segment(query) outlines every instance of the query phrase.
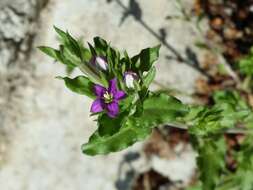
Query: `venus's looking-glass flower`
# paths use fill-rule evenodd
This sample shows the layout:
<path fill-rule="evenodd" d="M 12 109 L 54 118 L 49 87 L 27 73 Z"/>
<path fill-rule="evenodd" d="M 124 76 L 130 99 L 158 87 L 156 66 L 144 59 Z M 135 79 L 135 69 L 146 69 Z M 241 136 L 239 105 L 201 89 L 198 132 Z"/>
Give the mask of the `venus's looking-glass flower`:
<path fill-rule="evenodd" d="M 138 78 L 137 74 L 131 71 L 128 71 L 124 73 L 124 81 L 127 87 L 130 88 L 134 88 L 134 81 L 138 79 Z"/>
<path fill-rule="evenodd" d="M 93 58 L 92 56 L 91 62 L 90 60 L 91 65 L 98 67 L 98 68 L 104 70 L 105 72 L 108 68 L 108 64 L 106 58 L 103 56 L 94 56 Z"/>
<path fill-rule="evenodd" d="M 109 88 L 107 89 L 104 87 L 100 85 L 95 85 L 94 88 L 94 92 L 97 97 L 95 101 L 92 104 L 91 108 L 91 112 L 96 113 L 101 112 L 104 110 L 107 112 L 108 116 L 113 118 L 117 116 L 119 112 L 119 107 L 118 102 L 126 96 L 125 92 L 117 89 L 117 81 L 115 77 L 114 79 L 110 80 L 109 83 Z"/>

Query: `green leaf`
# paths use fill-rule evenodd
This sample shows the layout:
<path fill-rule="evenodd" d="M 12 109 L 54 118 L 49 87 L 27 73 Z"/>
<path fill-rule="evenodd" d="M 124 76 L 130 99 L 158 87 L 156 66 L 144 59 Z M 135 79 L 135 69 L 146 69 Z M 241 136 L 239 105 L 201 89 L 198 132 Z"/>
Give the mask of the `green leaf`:
<path fill-rule="evenodd" d="M 111 136 L 118 132 L 123 124 L 124 124 L 127 114 L 125 112 L 123 113 L 122 113 L 115 118 L 111 118 L 106 115 L 108 114 L 104 114 L 100 116 L 99 115 L 98 122 L 98 134 L 102 137 Z"/>
<path fill-rule="evenodd" d="M 108 47 L 107 42 L 103 39 L 99 37 L 96 37 L 92 40 L 94 41 L 94 45 L 96 50 L 97 51 L 102 55 L 104 55 L 106 52 Z"/>
<path fill-rule="evenodd" d="M 76 55 L 77 54 L 72 53 L 69 49 L 64 46 L 61 46 L 61 50 L 62 56 L 64 59 L 64 63 L 72 63 L 73 65 L 78 66 L 82 63 L 81 58 Z M 65 64 L 67 65 L 69 64 Z"/>
<path fill-rule="evenodd" d="M 83 43 L 80 41 L 78 41 L 81 53 L 82 60 L 87 63 L 90 62 L 90 61 L 92 57 L 92 55 L 88 48 L 84 47 Z"/>
<path fill-rule="evenodd" d="M 206 107 L 198 107 L 200 106 L 191 107 L 189 114 L 184 118 L 185 123 L 190 126 L 189 131 L 192 134 L 203 136 L 207 136 L 213 134 L 223 133 L 226 129 L 235 127 L 237 123 L 246 123 L 246 121 L 250 123 L 252 120 L 250 116 L 253 114 L 251 110 L 246 103 L 240 96 L 237 92 L 233 91 L 218 91 L 213 94 L 214 106 L 210 108 Z"/>
<path fill-rule="evenodd" d="M 39 46 L 38 49 L 42 51 L 44 53 L 51 57 L 60 62 L 64 62 L 62 60 L 60 51 L 50 47 L 44 46 Z"/>
<path fill-rule="evenodd" d="M 104 83 L 104 82 L 100 77 L 98 72 L 93 69 L 95 68 L 92 68 L 89 64 L 83 63 L 79 65 L 78 68 L 86 75 L 87 75 L 91 82 L 95 83 L 96 84 L 100 84 L 104 86 L 107 86 L 107 83 Z"/>
<path fill-rule="evenodd" d="M 92 55 L 93 56 L 97 55 L 95 48 L 89 43 L 88 42 L 89 49 Z"/>
<path fill-rule="evenodd" d="M 105 124 L 109 125 L 106 130 L 108 132 L 102 132 L 103 136 L 99 135 L 100 133 L 106 129 L 98 129 L 90 139 L 88 143 L 84 144 L 82 147 L 83 152 L 88 155 L 107 154 L 111 152 L 119 151 L 128 147 L 135 143 L 135 142 L 143 140 L 149 136 L 153 128 L 160 124 L 169 123 L 175 123 L 178 117 L 184 115 L 189 110 L 181 102 L 173 97 L 162 94 L 154 94 L 145 100 L 144 102 L 142 115 L 138 117 L 131 116 L 126 118 L 126 119 L 123 123 L 121 119 L 117 120 L 114 119 L 108 120 L 102 124 L 98 123 L 99 127 L 106 127 Z M 111 130 L 114 125 L 116 132 Z M 121 126 L 118 124 L 121 123 Z"/>
<path fill-rule="evenodd" d="M 124 110 L 128 109 L 130 107 L 135 104 L 138 99 L 139 99 L 138 94 L 134 93 L 133 94 L 129 94 L 123 99 L 119 102 L 119 104 L 122 108 Z"/>
<path fill-rule="evenodd" d="M 56 31 L 60 38 L 62 43 L 67 46 L 70 46 L 73 51 L 75 49 L 76 52 L 80 51 L 79 50 L 79 45 L 77 41 L 67 32 L 64 32 L 64 31 L 60 29 L 55 26 L 54 27 L 55 31 Z"/>
<path fill-rule="evenodd" d="M 63 52 L 50 47 L 42 46 L 41 46 L 37 48 L 41 49 L 40 50 L 49 56 L 53 58 L 57 61 L 58 61 L 63 64 L 64 64 L 68 67 L 72 69 L 74 69 L 76 66 L 76 64 L 75 64 L 68 59 L 67 60 L 63 54 Z"/>
<path fill-rule="evenodd" d="M 107 154 L 111 152 L 114 152 L 122 150 L 130 146 L 136 142 L 137 141 L 144 140 L 146 137 L 151 131 L 150 129 L 138 128 L 136 129 L 131 126 L 130 127 L 128 123 L 125 123 L 126 127 L 121 127 L 120 131 L 114 135 L 110 136 L 103 137 L 99 136 L 98 131 L 96 131 L 94 135 L 90 138 L 88 143 L 82 145 L 82 152 L 88 155 Z"/>
<path fill-rule="evenodd" d="M 94 83 L 91 82 L 87 77 L 83 76 L 78 76 L 72 79 L 67 77 L 58 77 L 56 78 L 61 79 L 65 81 L 65 83 L 66 87 L 70 89 L 72 91 L 79 94 L 88 96 L 89 97 L 93 99 L 95 98 L 94 92 L 93 91 Z"/>
<path fill-rule="evenodd" d="M 221 116 L 222 110 L 218 108 L 215 108 L 211 109 L 205 108 L 198 112 L 195 118 L 191 118 L 193 119 L 191 121 L 187 123 L 190 127 L 189 128 L 189 132 L 192 134 L 200 136 L 208 136 L 206 135 L 217 133 L 224 129 L 222 125 L 221 127 L 220 121 L 222 118 L 222 114 Z M 191 108 L 194 110 L 195 110 L 195 108 Z"/>
<path fill-rule="evenodd" d="M 58 28 L 54 26 L 56 32 L 57 32 L 60 37 L 62 44 L 63 52 L 64 56 L 76 65 L 79 65 L 82 60 L 82 54 L 81 49 L 79 45 L 79 42 L 74 39 L 68 32 L 65 32 Z"/>
<path fill-rule="evenodd" d="M 233 91 L 223 90 L 221 91 L 217 91 L 212 95 L 214 100 L 215 104 L 223 107 L 224 106 L 225 108 L 227 104 L 231 105 L 234 110 L 247 109 L 249 108 L 246 102 L 245 102 L 237 91 Z"/>
<path fill-rule="evenodd" d="M 253 136 L 251 135 L 246 135 L 245 139 L 240 148 L 239 152 L 235 153 L 235 157 L 237 162 L 237 168 L 235 172 L 231 172 L 227 175 L 226 175 L 224 179 L 217 189 L 218 190 L 252 190 L 253 188 L 253 146 L 252 142 Z"/>
<path fill-rule="evenodd" d="M 236 172 L 233 177 L 233 180 L 237 182 L 238 186 L 238 190 L 252 190 L 253 188 L 253 146 L 252 142 L 253 136 L 251 135 L 247 135 L 241 147 L 241 151 L 238 153 L 237 158 L 238 167 Z"/>
<path fill-rule="evenodd" d="M 126 50 L 123 52 L 124 56 L 120 61 L 122 66 L 121 69 L 122 67 L 122 73 L 125 73 L 123 72 L 131 70 L 132 61 L 131 60 Z"/>
<path fill-rule="evenodd" d="M 252 51 L 249 55 L 239 60 L 238 65 L 240 72 L 245 75 L 252 76 L 253 76 L 253 53 Z"/>
<path fill-rule="evenodd" d="M 220 177 L 225 167 L 225 160 L 226 146 L 225 141 L 223 137 L 217 137 L 216 135 L 216 138 L 208 139 L 201 139 L 197 149 L 198 153 L 197 162 L 200 172 L 200 179 L 202 183 L 202 190 L 214 190 L 220 180 Z"/>
<path fill-rule="evenodd" d="M 68 42 L 68 37 L 66 33 L 62 30 L 55 26 L 54 27 L 55 30 L 59 36 L 62 43 L 67 44 Z"/>
<path fill-rule="evenodd" d="M 152 48 L 148 48 L 144 49 L 137 55 L 131 58 L 132 64 L 133 62 L 132 69 L 132 70 L 138 73 L 140 71 L 144 72 L 145 71 L 149 71 L 153 64 L 159 57 L 159 52 L 161 45 L 159 45 Z"/>
<path fill-rule="evenodd" d="M 117 75 L 117 73 L 121 73 L 121 69 L 122 65 L 120 63 L 119 65 L 120 59 L 120 53 L 116 50 L 112 48 L 109 46 L 108 46 L 106 51 L 107 61 L 109 65 L 109 71 L 111 75 Z"/>
<path fill-rule="evenodd" d="M 156 74 L 156 70 L 155 67 L 152 67 L 149 71 L 143 78 L 143 87 L 144 85 L 147 89 L 149 87 L 151 83 L 154 79 Z"/>
<path fill-rule="evenodd" d="M 80 65 L 83 61 L 88 61 L 87 57 L 88 59 L 87 49 L 85 48 L 77 41 L 67 32 L 65 32 L 60 29 L 56 27 L 54 27 L 56 31 L 59 36 L 62 43 L 59 50 L 54 49 L 49 47 L 43 46 L 39 47 L 39 49 L 48 55 L 52 57 L 58 61 L 66 65 L 68 69 L 68 70 L 72 70 L 76 67 Z M 84 53 L 85 50 L 85 55 Z"/>
<path fill-rule="evenodd" d="M 67 34 L 69 41 L 69 49 L 79 58 L 80 58 L 81 61 L 82 59 L 82 53 L 81 49 L 79 45 L 80 43 L 67 32 Z"/>

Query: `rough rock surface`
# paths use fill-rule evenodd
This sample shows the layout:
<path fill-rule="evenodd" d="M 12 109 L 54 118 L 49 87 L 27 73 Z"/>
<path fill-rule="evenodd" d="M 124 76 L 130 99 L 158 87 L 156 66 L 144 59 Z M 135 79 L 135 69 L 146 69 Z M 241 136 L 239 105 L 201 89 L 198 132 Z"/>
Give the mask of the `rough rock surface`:
<path fill-rule="evenodd" d="M 57 41 L 52 26 L 56 25 L 63 29 L 67 29 L 76 36 L 82 37 L 87 41 L 91 41 L 94 36 L 99 35 L 110 41 L 117 47 L 128 50 L 132 55 L 142 48 L 159 43 L 155 37 L 146 30 L 130 15 L 119 28 L 120 20 L 123 12 L 117 3 L 113 1 L 109 4 L 104 0 L 75 0 L 71 1 L 51 0 L 43 10 L 46 1 L 40 0 L 15 0 L 9 1 L 0 1 L 0 132 L 0 179 L 1 189 L 8 190 L 63 190 L 74 189 L 114 190 L 118 175 L 119 163 L 123 160 L 125 152 L 141 150 L 141 143 L 134 146 L 123 152 L 105 156 L 89 157 L 81 154 L 80 145 L 88 140 L 89 135 L 95 130 L 95 123 L 88 117 L 90 101 L 85 97 L 76 95 L 67 90 L 61 81 L 55 80 L 54 76 L 66 74 L 63 66 L 56 64 L 36 50 L 36 45 L 48 45 L 57 46 Z M 179 52 L 184 53 L 185 47 L 193 42 L 194 38 L 188 26 L 183 23 L 163 20 L 167 15 L 177 13 L 172 2 L 165 0 L 150 1 L 144 0 L 139 0 L 142 10 L 143 19 L 156 32 L 164 26 L 168 34 L 167 39 Z M 164 46 L 161 51 L 161 57 L 157 65 L 158 71 L 157 80 L 172 87 L 192 92 L 195 79 L 199 74 L 184 64 L 178 64 L 174 61 L 168 61 L 165 57 L 169 52 Z M 189 167 L 192 168 L 192 159 L 188 159 Z M 123 0 L 124 5 L 127 6 L 128 0 Z M 183 167 L 187 167 L 187 158 Z"/>
<path fill-rule="evenodd" d="M 6 150 L 5 144 L 14 131 L 17 126 L 17 119 L 24 110 L 22 110 L 23 96 L 24 98 L 23 88 L 27 86 L 30 81 L 32 81 L 34 68 L 29 61 L 34 38 L 37 31 L 36 27 L 40 12 L 46 4 L 47 0 L 14 0 L 10 1 L 1 1 L 0 6 L 0 83 L 0 163 L 6 153 L 2 153 Z"/>

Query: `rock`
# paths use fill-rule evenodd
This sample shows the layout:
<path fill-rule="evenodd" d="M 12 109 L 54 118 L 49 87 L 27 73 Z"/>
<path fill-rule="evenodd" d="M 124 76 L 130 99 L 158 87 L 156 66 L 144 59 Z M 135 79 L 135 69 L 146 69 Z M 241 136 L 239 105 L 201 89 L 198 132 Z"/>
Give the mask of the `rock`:
<path fill-rule="evenodd" d="M 0 120 L 0 130 L 4 131 L 4 137 L 9 137 L 3 149 L 6 162 L 2 164 L 0 172 L 0 183 L 2 189 L 23 190 L 36 190 L 95 189 L 112 190 L 116 189 L 115 184 L 118 178 L 118 170 L 125 153 L 130 151 L 139 152 L 143 144 L 139 143 L 124 151 L 106 156 L 89 157 L 82 154 L 80 148 L 81 144 L 87 142 L 89 137 L 96 127 L 93 118 L 89 118 L 89 112 L 91 100 L 85 97 L 74 94 L 67 90 L 62 82 L 53 78 L 58 75 L 65 75 L 65 68 L 37 51 L 35 47 L 39 45 L 47 45 L 57 47 L 58 43 L 53 27 L 55 25 L 63 29 L 68 29 L 75 37 L 81 37 L 87 41 L 91 41 L 94 36 L 98 35 L 108 40 L 115 46 L 123 50 L 127 49 L 132 56 L 144 47 L 156 45 L 160 42 L 130 15 L 119 28 L 119 24 L 123 11 L 114 0 L 108 5 L 105 0 L 92 1 L 88 0 L 75 0 L 69 1 L 51 0 L 43 10 L 46 1 L 32 0 L 1 1 L 0 6 Z M 164 20 L 168 13 L 175 14 L 174 5 L 166 0 L 159 0 L 155 2 L 143 0 L 139 1 L 142 10 L 142 18 L 155 32 L 164 26 L 167 33 L 166 39 L 171 44 L 181 53 L 185 54 L 185 47 L 193 44 L 194 40 L 191 30 L 184 23 Z M 183 64 L 179 64 L 174 60 L 169 60 L 165 57 L 172 52 L 163 47 L 161 51 L 161 57 L 157 65 L 158 71 L 157 80 L 170 87 L 193 92 L 195 78 L 199 76 L 196 71 Z M 137 167 L 142 171 L 146 162 L 141 160 Z M 73 75 L 81 74 L 76 70 Z M 123 1 L 124 5 L 128 5 L 128 1 Z"/>
<path fill-rule="evenodd" d="M 31 47 L 33 38 L 36 32 L 36 26 L 40 10 L 41 10 L 47 1 L 45 0 L 32 0 L 28 1 L 24 0 L 15 0 L 13 1 L 4 1 L 0 6 L 0 21 L 1 25 L 0 30 L 0 71 L 6 70 L 8 66 L 17 62 L 21 58 L 26 58 L 30 54 L 29 50 Z"/>
<path fill-rule="evenodd" d="M 32 80 L 33 68 L 28 60 L 30 56 L 34 36 L 37 31 L 36 27 L 40 12 L 47 1 L 45 0 L 19 0 L 5 1 L 6 0 L 0 2 L 0 75 L 0 164 L 5 158 L 8 150 L 7 145 L 11 138 L 18 124 L 17 119 L 23 111 L 22 100 L 23 102 L 23 90 L 28 84 Z"/>
<path fill-rule="evenodd" d="M 196 157 L 196 153 L 194 152 L 190 146 L 188 146 L 186 150 L 183 151 L 175 157 L 170 159 L 160 158 L 154 155 L 151 159 L 151 167 L 156 171 L 164 176 L 168 177 L 171 180 L 175 182 L 179 181 L 180 182 L 184 185 L 185 185 L 189 184 L 195 173 L 196 165 L 196 160 L 195 162 Z M 180 143 L 179 145 L 176 146 L 180 146 Z"/>

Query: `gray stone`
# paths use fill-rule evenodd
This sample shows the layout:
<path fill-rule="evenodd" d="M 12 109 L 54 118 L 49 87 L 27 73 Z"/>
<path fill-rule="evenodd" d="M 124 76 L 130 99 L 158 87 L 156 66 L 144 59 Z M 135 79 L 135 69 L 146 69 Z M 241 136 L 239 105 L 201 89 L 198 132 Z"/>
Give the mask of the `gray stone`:
<path fill-rule="evenodd" d="M 89 116 L 89 109 L 91 102 L 88 98 L 74 94 L 67 90 L 62 82 L 53 78 L 58 75 L 65 75 L 65 68 L 59 64 L 54 64 L 52 60 L 38 52 L 35 47 L 39 45 L 47 45 L 57 47 L 58 43 L 53 27 L 55 25 L 63 29 L 68 29 L 75 37 L 81 37 L 86 41 L 91 41 L 94 36 L 98 35 L 108 40 L 114 45 L 122 49 L 127 49 L 132 56 L 141 49 L 160 43 L 151 33 L 143 28 L 133 17 L 129 16 L 119 28 L 119 24 L 123 11 L 115 1 L 108 5 L 105 0 L 75 0 L 69 1 L 51 0 L 46 8 L 42 10 L 43 1 L 37 1 L 17 0 L 15 1 L 1 1 L 0 7 L 0 127 L 6 138 L 4 148 L 0 148 L 0 152 L 4 156 L 0 171 L 0 179 L 1 189 L 12 190 L 64 190 L 70 189 L 81 190 L 85 189 L 104 190 L 112 190 L 116 189 L 114 184 L 118 178 L 117 170 L 126 152 L 131 151 L 140 151 L 142 143 L 139 143 L 125 151 L 104 156 L 90 157 L 82 154 L 80 150 L 81 143 L 87 142 L 89 136 L 95 129 L 95 122 Z M 163 20 L 167 15 L 177 13 L 171 2 L 164 0 L 153 1 L 141 0 L 139 2 L 143 11 L 143 20 L 156 31 L 165 26 L 168 35 L 166 39 L 171 44 L 183 55 L 186 46 L 190 46 L 195 40 L 190 28 L 185 23 Z M 168 60 L 164 57 L 171 53 L 163 46 L 161 52 L 161 57 L 157 64 L 157 80 L 171 88 L 175 88 L 189 92 L 193 91 L 195 78 L 199 76 L 197 72 L 183 64 Z M 135 168 L 143 170 L 143 163 Z M 73 76 L 81 73 L 74 71 Z M 127 1 L 122 1 L 127 7 Z"/>

